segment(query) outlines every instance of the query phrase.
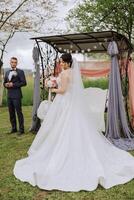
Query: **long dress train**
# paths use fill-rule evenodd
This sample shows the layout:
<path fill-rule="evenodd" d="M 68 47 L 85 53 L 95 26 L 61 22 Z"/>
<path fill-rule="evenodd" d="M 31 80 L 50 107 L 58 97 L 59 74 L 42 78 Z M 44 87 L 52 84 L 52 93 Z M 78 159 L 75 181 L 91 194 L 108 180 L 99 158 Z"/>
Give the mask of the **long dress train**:
<path fill-rule="evenodd" d="M 119 184 L 123 184 L 134 178 L 134 159 L 131 154 L 116 147 L 108 141 L 105 137 L 96 127 L 95 121 L 93 116 L 86 108 L 82 103 L 76 94 L 77 87 L 76 86 L 74 96 L 72 92 L 72 87 L 71 83 L 67 90 L 63 95 L 57 94 L 46 116 L 46 118 L 43 122 L 28 152 L 28 157 L 20 160 L 16 161 L 13 172 L 15 176 L 23 182 L 27 182 L 34 186 L 38 186 L 39 188 L 49 190 L 56 189 L 64 191 L 78 191 L 83 190 L 92 191 L 96 189 L 99 184 L 106 189 Z"/>

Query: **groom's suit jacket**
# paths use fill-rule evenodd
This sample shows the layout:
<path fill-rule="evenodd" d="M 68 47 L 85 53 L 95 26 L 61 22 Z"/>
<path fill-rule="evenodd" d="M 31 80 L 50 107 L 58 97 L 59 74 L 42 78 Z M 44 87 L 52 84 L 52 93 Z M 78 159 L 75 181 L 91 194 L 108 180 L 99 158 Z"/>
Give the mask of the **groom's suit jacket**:
<path fill-rule="evenodd" d="M 11 88 L 7 88 L 8 92 L 8 98 L 22 98 L 22 94 L 21 87 L 26 85 L 27 84 L 26 81 L 25 75 L 23 70 L 17 68 L 15 71 L 16 71 L 16 75 L 13 75 L 11 79 L 12 84 L 13 82 L 13 87 Z M 5 75 L 4 79 L 4 83 L 3 84 L 5 88 L 5 83 L 9 82 L 9 73 L 13 70 L 8 70 Z"/>

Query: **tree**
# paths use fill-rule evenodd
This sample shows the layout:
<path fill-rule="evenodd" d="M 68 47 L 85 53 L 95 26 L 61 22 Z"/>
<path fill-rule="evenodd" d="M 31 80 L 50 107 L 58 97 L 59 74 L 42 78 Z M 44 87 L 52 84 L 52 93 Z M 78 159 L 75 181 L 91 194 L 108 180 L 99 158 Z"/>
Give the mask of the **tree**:
<path fill-rule="evenodd" d="M 72 9 L 69 14 L 67 18 L 67 20 L 70 24 L 70 28 L 74 28 L 76 30 L 81 32 L 82 31 L 86 32 L 93 31 L 116 30 L 119 33 L 125 34 L 128 38 L 130 42 L 132 42 L 134 38 L 134 1 L 132 0 L 84 0 L 82 3 L 77 5 L 76 8 Z"/>
<path fill-rule="evenodd" d="M 39 1 L 33 0 L 5 0 L 0 2 L 0 31 L 1 37 L 0 42 L 1 46 L 0 48 L 2 51 L 2 46 L 6 47 L 5 46 L 4 44 L 8 42 L 10 37 L 9 36 L 9 35 L 13 35 L 16 31 L 19 32 L 23 31 L 24 32 L 30 32 L 33 34 L 34 32 L 39 33 L 45 33 L 47 29 L 47 31 L 52 30 L 50 26 L 50 20 L 55 18 L 55 14 L 57 10 L 58 6 L 58 2 L 65 4 L 68 2 L 65 0 L 59 1 L 61 0 L 37 0 Z M 58 21 L 53 22 L 56 24 L 54 28 L 56 28 L 58 24 Z M 0 52 L 3 53 L 3 52 L 4 51 Z"/>
<path fill-rule="evenodd" d="M 38 33 L 45 32 L 49 26 L 47 25 L 51 24 L 49 22 L 55 15 L 59 0 L 30 0 L 5 0 L 0 2 L 0 34 L 1 38 L 0 39 L 0 58 L 2 61 L 4 52 L 5 52 L 6 46 L 11 38 L 12 38 L 15 32 L 29 32 L 34 33 L 34 32 Z M 0 67 L 0 106 L 2 103 L 2 89 L 3 91 L 2 82 L 2 67 Z M 61 1 L 64 3 L 67 1 L 65 0 Z"/>
<path fill-rule="evenodd" d="M 4 53 L 9 40 L 12 38 L 15 32 L 15 28 L 17 24 L 15 23 L 10 24 L 10 20 L 15 14 L 23 5 L 27 0 L 23 0 L 17 7 L 13 8 L 12 6 L 14 6 L 13 1 L 5 0 L 0 2 L 0 37 L 1 35 L 0 44 L 0 60 L 2 63 Z M 3 87 L 3 81 L 2 68 L 2 64 L 0 67 L 0 106 L 2 105 Z M 10 10 L 9 7 L 9 6 L 11 6 Z"/>

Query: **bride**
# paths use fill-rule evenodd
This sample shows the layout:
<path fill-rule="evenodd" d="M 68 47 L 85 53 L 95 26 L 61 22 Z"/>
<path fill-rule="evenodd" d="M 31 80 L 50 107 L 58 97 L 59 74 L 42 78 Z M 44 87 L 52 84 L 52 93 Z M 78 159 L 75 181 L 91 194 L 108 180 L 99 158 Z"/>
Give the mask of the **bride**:
<path fill-rule="evenodd" d="M 99 184 L 106 189 L 119 184 L 123 184 L 134 178 L 134 158 L 127 152 L 117 148 L 107 140 L 103 134 L 99 131 L 94 117 L 87 107 L 90 102 L 86 102 L 87 100 L 83 95 L 83 86 L 78 64 L 76 60 L 72 58 L 71 54 L 65 53 L 60 57 L 60 63 L 63 69 L 58 82 L 58 89 L 52 89 L 52 92 L 57 94 L 46 116 L 28 152 L 28 157 L 20 160 L 16 161 L 13 172 L 16 178 L 17 178 L 24 182 L 28 182 L 33 186 L 38 186 L 39 188 L 49 190 L 56 189 L 64 191 L 78 191 L 83 190 L 92 191 L 96 189 Z"/>

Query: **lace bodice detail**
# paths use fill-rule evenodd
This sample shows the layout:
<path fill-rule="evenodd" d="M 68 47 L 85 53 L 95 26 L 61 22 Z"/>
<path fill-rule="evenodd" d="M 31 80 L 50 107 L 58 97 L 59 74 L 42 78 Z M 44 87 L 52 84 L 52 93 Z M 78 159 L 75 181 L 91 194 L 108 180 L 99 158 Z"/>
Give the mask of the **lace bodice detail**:
<path fill-rule="evenodd" d="M 67 91 L 66 92 L 70 90 L 72 83 L 72 78 L 71 74 L 72 76 L 71 71 L 70 69 L 66 72 L 69 74 L 67 74 L 69 78 L 68 81 Z M 64 71 L 60 73 L 56 80 L 58 85 L 58 88 L 60 88 L 62 83 L 61 84 L 61 79 L 62 73 L 66 73 Z"/>

